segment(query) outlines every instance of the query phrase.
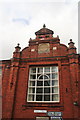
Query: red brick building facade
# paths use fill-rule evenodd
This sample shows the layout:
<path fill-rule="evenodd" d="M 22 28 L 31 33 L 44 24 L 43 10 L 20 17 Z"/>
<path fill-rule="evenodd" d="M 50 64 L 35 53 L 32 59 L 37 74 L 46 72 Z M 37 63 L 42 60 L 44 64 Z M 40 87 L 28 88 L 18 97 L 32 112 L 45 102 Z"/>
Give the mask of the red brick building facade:
<path fill-rule="evenodd" d="M 35 31 L 36 38 L 34 39 L 30 39 L 29 42 L 29 46 L 20 51 L 20 46 L 15 47 L 15 52 L 13 52 L 13 58 L 9 60 L 3 60 L 1 65 L 2 71 L 2 118 L 22 118 L 34 120 L 59 120 L 67 118 L 79 119 L 80 117 L 80 59 L 79 54 L 76 53 L 76 48 L 71 39 L 68 45 L 70 45 L 68 47 L 65 45 L 60 43 L 60 41 L 59 36 L 55 37 L 53 36 L 54 32 L 53 31 L 49 29 L 44 25 L 43 28 L 36 32 Z"/>

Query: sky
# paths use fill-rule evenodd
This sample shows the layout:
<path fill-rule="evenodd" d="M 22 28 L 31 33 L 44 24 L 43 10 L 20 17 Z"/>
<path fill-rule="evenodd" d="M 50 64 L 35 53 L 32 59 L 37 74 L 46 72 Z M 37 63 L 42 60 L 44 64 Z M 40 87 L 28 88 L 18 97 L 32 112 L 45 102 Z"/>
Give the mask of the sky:
<path fill-rule="evenodd" d="M 46 23 L 46 27 L 54 31 L 54 36 L 55 38 L 58 34 L 62 44 L 66 44 L 68 47 L 69 40 L 72 39 L 75 44 L 75 45 L 78 49 L 78 4 L 79 0 L 40 0 L 0 0 L 0 52 L 0 60 L 2 60 L 11 59 L 16 46 L 17 46 L 17 43 L 20 43 L 21 50 L 29 45 L 28 44 L 30 38 L 34 39 L 35 37 L 35 32 L 42 28 L 44 23 L 45 25 Z"/>

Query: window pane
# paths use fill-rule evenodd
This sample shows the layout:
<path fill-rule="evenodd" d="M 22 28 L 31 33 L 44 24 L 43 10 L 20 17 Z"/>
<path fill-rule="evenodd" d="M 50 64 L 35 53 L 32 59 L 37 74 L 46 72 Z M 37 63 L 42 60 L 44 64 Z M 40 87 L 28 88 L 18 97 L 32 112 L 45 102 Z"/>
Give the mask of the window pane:
<path fill-rule="evenodd" d="M 50 67 L 45 67 L 44 70 L 45 74 L 47 72 L 50 72 Z"/>
<path fill-rule="evenodd" d="M 35 88 L 29 88 L 29 93 L 35 93 Z"/>
<path fill-rule="evenodd" d="M 30 86 L 35 86 L 35 81 L 30 81 L 30 85 L 29 83 Z"/>
<path fill-rule="evenodd" d="M 50 88 L 44 88 L 44 93 L 50 93 Z"/>
<path fill-rule="evenodd" d="M 28 101 L 34 101 L 34 95 L 29 95 L 28 97 Z"/>
<path fill-rule="evenodd" d="M 58 85 L 58 80 L 52 80 L 52 85 L 55 86 L 53 85 Z"/>
<path fill-rule="evenodd" d="M 50 80 L 51 76 L 50 73 L 49 75 L 48 73 L 47 75 Z"/>
<path fill-rule="evenodd" d="M 50 95 L 44 95 L 44 101 L 50 101 Z"/>
<path fill-rule="evenodd" d="M 43 93 L 43 88 L 37 88 L 36 91 L 36 93 Z"/>
<path fill-rule="evenodd" d="M 36 75 L 30 75 L 30 79 L 36 79 Z"/>
<path fill-rule="evenodd" d="M 58 87 L 53 87 L 52 89 L 52 93 L 58 93 Z"/>
<path fill-rule="evenodd" d="M 38 73 L 37 75 L 37 79 L 39 79 L 41 75 L 41 74 Z"/>
<path fill-rule="evenodd" d="M 36 73 L 36 68 L 31 68 L 30 71 L 32 73 Z"/>
<path fill-rule="evenodd" d="M 38 73 L 42 73 L 43 71 L 43 67 L 39 67 L 41 68 L 38 68 Z"/>
<path fill-rule="evenodd" d="M 37 81 L 37 86 L 43 86 L 43 81 Z"/>
<path fill-rule="evenodd" d="M 42 101 L 42 95 L 36 95 L 36 101 Z"/>
<path fill-rule="evenodd" d="M 43 76 L 42 74 L 39 78 L 39 79 L 43 80 Z"/>
<path fill-rule="evenodd" d="M 58 72 L 58 67 L 54 66 L 52 68 L 52 72 Z"/>
<path fill-rule="evenodd" d="M 56 95 L 52 95 L 52 101 L 59 101 L 59 98 L 57 94 Z"/>
<path fill-rule="evenodd" d="M 50 86 L 50 81 L 44 81 L 44 86 Z"/>
<path fill-rule="evenodd" d="M 58 78 L 58 74 L 53 73 L 52 75 L 52 79 L 57 79 Z"/>
<path fill-rule="evenodd" d="M 44 80 L 47 79 L 49 79 L 47 75 L 44 75 Z"/>

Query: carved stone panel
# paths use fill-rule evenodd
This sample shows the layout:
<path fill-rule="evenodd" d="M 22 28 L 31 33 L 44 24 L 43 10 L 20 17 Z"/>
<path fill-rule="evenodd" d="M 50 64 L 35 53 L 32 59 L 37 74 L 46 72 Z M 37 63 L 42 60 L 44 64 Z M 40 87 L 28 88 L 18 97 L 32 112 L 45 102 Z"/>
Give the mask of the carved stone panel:
<path fill-rule="evenodd" d="M 43 44 L 39 44 L 38 49 L 38 53 L 49 53 L 50 51 L 50 44 L 48 43 L 41 43 Z"/>

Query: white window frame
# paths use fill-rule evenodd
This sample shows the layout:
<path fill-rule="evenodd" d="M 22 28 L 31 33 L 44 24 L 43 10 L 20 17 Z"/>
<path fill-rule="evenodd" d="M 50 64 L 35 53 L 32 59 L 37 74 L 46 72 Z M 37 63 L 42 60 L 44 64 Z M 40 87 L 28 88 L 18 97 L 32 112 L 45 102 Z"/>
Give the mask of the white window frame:
<path fill-rule="evenodd" d="M 52 72 L 52 67 L 56 67 L 58 70 L 58 66 L 42 66 L 44 67 L 30 67 L 29 75 L 28 88 L 27 100 L 28 102 L 60 102 L 60 98 L 59 87 L 59 71 L 57 70 L 56 72 Z M 52 79 L 52 76 L 51 79 L 49 79 L 50 81 L 50 86 L 44 86 L 44 80 L 45 82 L 44 77 L 42 81 L 43 81 L 43 86 L 37 86 L 37 81 L 39 80 L 40 76 L 41 76 L 44 75 L 42 76 L 46 75 L 47 77 L 47 74 L 50 74 L 51 77 L 53 73 L 54 74 L 57 74 L 57 78 L 56 79 Z M 38 95 L 43 95 L 42 97 L 44 97 L 44 95 L 44 94 L 50 96 L 50 100 L 46 101 L 43 99 L 45 98 L 41 98 L 44 100 L 38 101 L 37 101 L 36 96 L 38 97 L 37 94 L 38 96 L 37 90 L 36 92 L 37 88 L 44 88 L 42 89 L 47 88 L 49 87 L 50 89 L 50 93 L 47 93 L 47 94 L 43 92 Z M 52 99 L 52 95 L 57 95 L 58 96 L 58 100 L 54 100 L 54 101 Z M 51 68 L 50 69 L 50 72 L 46 72 L 45 74 L 44 69 L 47 67 Z M 56 92 L 54 93 L 52 92 L 52 88 L 58 88 L 57 93 Z M 39 74 L 41 75 L 39 75 L 38 70 L 39 68 L 43 68 L 43 72 L 41 73 Z M 36 73 L 31 73 L 31 69 L 34 68 L 36 69 Z M 29 96 L 32 95 L 34 96 L 34 100 L 29 100 Z M 57 85 L 52 86 L 54 85 L 52 85 L 52 80 L 58 83 L 57 84 Z M 34 86 L 32 85 L 31 87 L 30 82 L 34 82 L 36 84 Z M 35 77 L 35 79 L 31 79 L 31 77 L 29 76 L 34 75 Z M 30 87 L 32 89 L 34 88 L 34 94 L 31 89 L 31 91 L 30 91 Z M 38 74 L 39 76 L 38 78 L 37 79 Z M 29 93 L 31 92 L 32 92 L 33 93 Z"/>

